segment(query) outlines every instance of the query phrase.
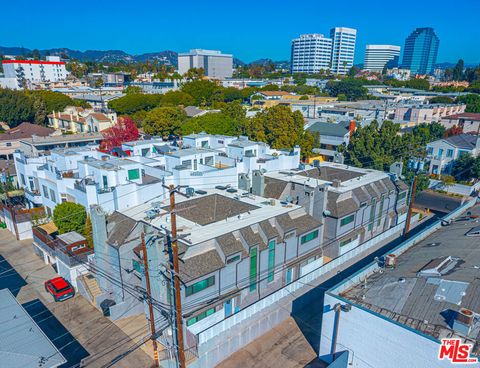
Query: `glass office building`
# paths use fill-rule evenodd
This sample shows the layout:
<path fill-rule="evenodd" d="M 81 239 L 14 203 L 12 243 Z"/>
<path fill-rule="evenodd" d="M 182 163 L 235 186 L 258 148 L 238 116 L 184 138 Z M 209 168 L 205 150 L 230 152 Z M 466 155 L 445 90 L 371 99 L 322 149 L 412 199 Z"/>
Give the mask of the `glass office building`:
<path fill-rule="evenodd" d="M 410 70 L 412 75 L 419 74 L 432 74 L 434 70 L 437 58 L 439 43 L 439 39 L 432 28 L 416 28 L 408 37 L 405 42 L 402 67 Z"/>

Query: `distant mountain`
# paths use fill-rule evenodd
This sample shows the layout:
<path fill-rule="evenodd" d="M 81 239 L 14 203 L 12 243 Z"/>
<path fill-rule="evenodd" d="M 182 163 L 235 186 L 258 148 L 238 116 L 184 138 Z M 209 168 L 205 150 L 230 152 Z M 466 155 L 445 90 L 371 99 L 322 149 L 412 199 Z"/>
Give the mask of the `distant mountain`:
<path fill-rule="evenodd" d="M 177 53 L 173 51 L 165 51 L 133 55 L 127 53 L 121 50 L 92 50 L 80 51 L 67 48 L 52 48 L 39 50 L 42 57 L 49 55 L 56 55 L 85 62 L 87 61 L 102 62 L 123 62 L 127 63 L 136 62 L 144 62 L 148 60 L 157 60 L 168 65 L 177 65 Z M 33 50 L 27 48 L 17 47 L 4 47 L 0 46 L 0 55 L 11 55 L 15 56 L 32 54 Z"/>
<path fill-rule="evenodd" d="M 233 66 L 236 67 L 245 66 L 246 64 L 246 63 L 239 59 L 234 57 L 233 60 Z"/>
<path fill-rule="evenodd" d="M 264 66 L 270 63 L 273 63 L 277 69 L 289 69 L 290 67 L 290 62 L 288 61 L 275 61 L 271 59 L 267 58 L 262 58 L 264 59 L 259 59 L 251 62 L 247 65 L 257 65 Z"/>

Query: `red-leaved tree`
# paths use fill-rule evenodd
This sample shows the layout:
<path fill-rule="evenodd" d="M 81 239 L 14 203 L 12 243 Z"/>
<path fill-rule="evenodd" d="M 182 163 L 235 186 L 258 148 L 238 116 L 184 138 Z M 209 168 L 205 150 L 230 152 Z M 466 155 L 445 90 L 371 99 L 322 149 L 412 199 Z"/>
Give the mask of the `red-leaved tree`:
<path fill-rule="evenodd" d="M 137 128 L 135 124 L 130 117 L 126 116 L 127 117 L 119 117 L 117 124 L 110 128 L 103 131 L 104 140 L 101 146 L 101 149 L 106 150 L 111 150 L 112 148 L 121 146 L 125 142 L 137 140 L 139 137 L 139 133 Z"/>

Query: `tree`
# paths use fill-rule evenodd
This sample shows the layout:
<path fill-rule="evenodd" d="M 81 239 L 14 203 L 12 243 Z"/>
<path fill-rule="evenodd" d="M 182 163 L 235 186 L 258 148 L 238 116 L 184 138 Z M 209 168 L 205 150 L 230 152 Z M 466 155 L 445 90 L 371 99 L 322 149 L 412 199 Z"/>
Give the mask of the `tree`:
<path fill-rule="evenodd" d="M 469 112 L 480 113 L 480 95 L 476 94 L 467 94 L 469 95 L 465 95 L 457 97 L 456 102 L 458 103 L 462 103 L 466 104 L 466 110 L 464 111 Z"/>
<path fill-rule="evenodd" d="M 87 240 L 87 244 L 89 248 L 93 249 L 94 248 L 93 235 L 93 229 L 90 216 L 87 216 L 84 228 L 83 235 Z"/>
<path fill-rule="evenodd" d="M 79 100 L 75 100 L 66 95 L 62 93 L 44 90 L 40 91 L 35 91 L 29 92 L 35 101 L 35 98 L 39 98 L 43 100 L 45 108 L 48 114 L 54 111 L 62 111 L 68 106 L 79 106 Z"/>
<path fill-rule="evenodd" d="M 464 79 L 464 61 L 461 59 L 459 59 L 457 63 L 453 69 L 452 74 L 452 79 L 456 81 L 460 81 Z"/>
<path fill-rule="evenodd" d="M 346 78 L 339 81 L 329 81 L 324 89 L 330 94 L 328 95 L 335 97 L 339 97 L 339 95 L 344 95 L 348 101 L 354 101 L 367 98 L 367 94 L 368 90 L 362 86 L 367 83 L 362 79 Z"/>
<path fill-rule="evenodd" d="M 429 103 L 432 104 L 450 104 L 454 103 L 454 99 L 451 98 L 446 96 L 437 96 L 430 99 L 429 98 Z"/>
<path fill-rule="evenodd" d="M 71 202 L 64 202 L 56 206 L 53 212 L 53 221 L 57 227 L 60 234 L 66 233 L 71 231 L 75 231 L 82 234 L 85 226 L 87 215 L 85 207 L 80 204 L 75 203 Z"/>
<path fill-rule="evenodd" d="M 199 105 L 207 105 L 211 104 L 215 92 L 218 88 L 217 85 L 213 82 L 206 80 L 195 80 L 184 84 L 181 88 L 182 91 L 192 96 L 194 100 L 193 103 L 198 106 Z"/>
<path fill-rule="evenodd" d="M 147 113 L 143 122 L 143 128 L 145 133 L 152 135 L 168 136 L 170 134 L 175 134 L 187 117 L 183 109 L 176 107 L 157 107 Z"/>
<path fill-rule="evenodd" d="M 41 58 L 40 51 L 38 49 L 34 49 L 32 52 L 32 56 L 34 60 L 39 60 Z"/>
<path fill-rule="evenodd" d="M 457 180 L 468 181 L 472 179 L 480 179 L 480 157 L 475 158 L 468 154 L 462 154 L 459 158 L 454 161 L 453 164 L 451 173 Z"/>
<path fill-rule="evenodd" d="M 142 93 L 142 88 L 139 86 L 129 86 L 125 89 L 125 93 L 128 95 L 129 94 L 138 94 Z"/>
<path fill-rule="evenodd" d="M 430 85 L 427 79 L 421 79 L 417 78 L 419 79 L 412 79 L 405 82 L 405 87 L 408 88 L 423 90 L 427 91 L 430 90 Z"/>
<path fill-rule="evenodd" d="M 181 91 L 169 91 L 162 96 L 161 103 L 162 106 L 178 106 L 180 105 L 185 106 L 190 106 L 194 104 L 194 98 L 189 94 L 185 92 Z"/>
<path fill-rule="evenodd" d="M 39 96 L 34 96 L 33 99 L 33 105 L 32 105 L 34 112 L 34 120 L 36 124 L 41 124 L 39 125 L 45 124 L 47 117 L 47 109 L 45 101 Z"/>
<path fill-rule="evenodd" d="M 194 133 L 198 133 L 203 131 L 210 134 L 233 135 L 237 135 L 237 127 L 232 118 L 228 117 L 223 113 L 210 113 L 197 117 L 192 118 L 188 120 L 181 124 L 180 131 L 182 135 L 186 135 Z"/>
<path fill-rule="evenodd" d="M 103 147 L 101 147 L 109 150 L 115 147 L 121 146 L 124 143 L 130 141 L 134 141 L 138 139 L 139 135 L 138 129 L 130 117 L 126 116 L 120 118 L 119 116 L 117 124 L 108 129 L 104 130 L 102 133 L 104 137 Z"/>
<path fill-rule="evenodd" d="M 451 175 L 443 175 L 442 174 L 441 181 L 443 185 L 446 189 L 447 193 L 449 189 L 449 188 L 455 184 L 455 177 Z"/>
<path fill-rule="evenodd" d="M 113 109 L 118 114 L 131 114 L 141 110 L 145 110 L 147 111 L 157 107 L 162 99 L 162 95 L 158 94 L 137 94 L 128 94 L 120 98 L 113 100 L 108 103 L 109 108 Z"/>
<path fill-rule="evenodd" d="M 35 114 L 33 108 L 33 101 L 22 92 L 20 91 L 14 91 L 6 89 L 0 89 L 0 121 L 6 122 L 10 127 L 14 127 L 23 122 L 29 122 L 33 121 Z"/>

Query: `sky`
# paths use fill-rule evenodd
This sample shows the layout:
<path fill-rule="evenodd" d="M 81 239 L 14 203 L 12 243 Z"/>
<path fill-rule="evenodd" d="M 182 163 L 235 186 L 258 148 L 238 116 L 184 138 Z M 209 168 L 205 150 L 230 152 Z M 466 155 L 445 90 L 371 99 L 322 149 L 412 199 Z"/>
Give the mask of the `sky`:
<path fill-rule="evenodd" d="M 20 11 L 18 2 L 6 1 L 2 4 L 2 24 L 0 28 L 0 46 L 14 46 L 39 49 L 63 47 L 79 50 L 99 50 L 118 49 L 133 54 L 170 50 L 181 52 L 194 48 L 215 49 L 232 54 L 241 60 L 248 62 L 262 58 L 270 58 L 274 60 L 288 60 L 290 56 L 290 44 L 292 39 L 303 33 L 322 33 L 328 36 L 330 28 L 338 25 L 358 29 L 355 63 L 363 63 L 365 44 L 390 44 L 403 46 L 405 38 L 417 27 L 433 27 L 440 40 L 438 62 L 455 62 L 462 57 L 467 64 L 480 64 L 480 28 L 477 23 L 480 12 L 480 0 L 411 0 L 393 1 L 365 0 L 359 1 L 345 0 L 341 1 L 323 0 L 310 1 L 258 0 L 154 1 L 90 0 L 59 2 L 24 0 Z"/>

